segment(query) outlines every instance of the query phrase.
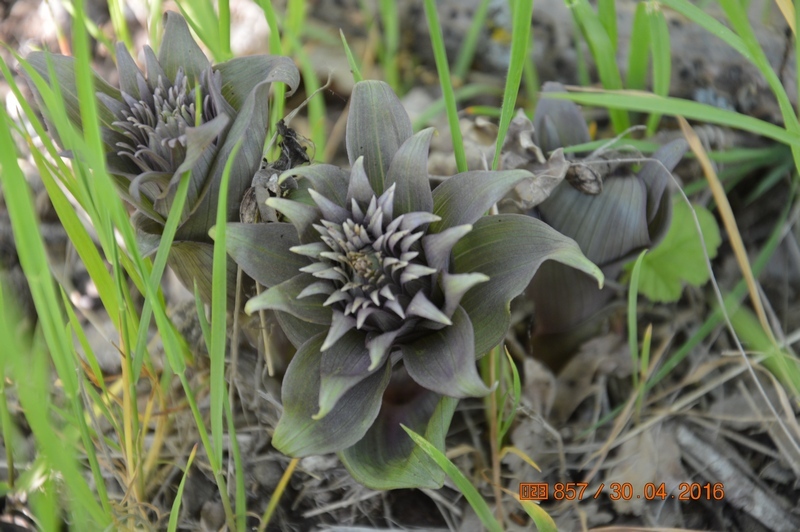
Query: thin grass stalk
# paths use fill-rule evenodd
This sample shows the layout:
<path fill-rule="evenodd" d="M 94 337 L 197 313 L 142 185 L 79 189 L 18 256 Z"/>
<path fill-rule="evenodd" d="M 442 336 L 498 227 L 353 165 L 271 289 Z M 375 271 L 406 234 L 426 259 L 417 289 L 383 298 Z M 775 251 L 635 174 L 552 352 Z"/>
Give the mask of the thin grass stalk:
<path fill-rule="evenodd" d="M 600 91 L 570 86 L 571 93 L 547 93 L 546 97 L 566 99 L 584 105 L 650 113 L 659 113 L 671 116 L 681 115 L 686 118 L 726 126 L 764 136 L 793 147 L 800 147 L 800 135 L 770 123 L 745 115 L 697 102 L 636 91 Z"/>
<path fill-rule="evenodd" d="M 744 8 L 737 0 L 722 0 L 721 5 L 734 29 L 750 52 L 752 57 L 751 61 L 758 67 L 776 97 L 784 122 L 785 127 L 789 132 L 800 135 L 800 123 L 781 80 L 772 67 L 754 32 Z M 791 147 L 796 166 L 800 171 L 800 147 Z"/>
<path fill-rule="evenodd" d="M 650 30 L 650 47 L 652 63 L 653 92 L 664 97 L 669 95 L 671 72 L 671 60 L 670 38 L 668 25 L 663 13 L 656 2 L 646 4 Z M 660 120 L 660 114 L 651 114 L 647 121 L 647 137 L 654 136 Z"/>
<path fill-rule="evenodd" d="M 261 521 L 258 528 L 258 532 L 264 532 L 269 524 L 282 495 L 284 492 L 295 469 L 300 459 L 298 458 L 293 458 L 289 463 L 273 493 L 270 498 L 267 508 L 261 518 Z"/>
<path fill-rule="evenodd" d="M 185 372 L 180 372 L 178 376 L 183 388 L 184 392 L 195 422 L 202 443 L 207 455 L 211 469 L 215 472 L 220 472 L 221 468 L 220 463 L 216 459 L 213 446 L 209 437 L 202 414 L 199 409 L 189 382 L 186 377 Z M 226 517 L 226 521 L 229 527 L 233 529 L 236 521 L 228 492 L 224 475 L 215 473 L 214 477 L 217 483 L 218 490 Z"/>
<path fill-rule="evenodd" d="M 613 49 L 616 54 L 618 46 L 617 18 L 615 0 L 597 0 L 597 7 L 598 19 L 606 31 Z"/>
<path fill-rule="evenodd" d="M 181 177 L 176 194 L 165 224 L 149 277 L 149 284 L 154 287 L 159 286 L 165 270 L 169 254 L 184 208 L 188 192 L 191 171 L 186 171 Z M 164 303 L 159 299 L 154 301 L 147 297 L 144 302 L 138 331 L 138 335 L 133 355 L 132 374 L 134 381 L 138 381 L 145 358 L 149 325 L 153 310 L 153 305 L 160 305 L 163 309 Z"/>
<path fill-rule="evenodd" d="M 158 53 L 161 41 L 161 32 L 162 0 L 148 0 L 148 17 L 147 21 L 148 31 L 148 43 L 157 55 Z"/>
<path fill-rule="evenodd" d="M 571 10 L 576 22 L 588 44 L 595 62 L 603 87 L 614 90 L 622 88 L 622 83 L 611 39 L 600 21 L 598 16 L 586 0 L 570 0 L 566 3 Z M 621 133 L 630 127 L 629 119 L 627 113 L 618 109 L 608 112 L 616 132 Z"/>
<path fill-rule="evenodd" d="M 234 422 L 234 417 L 231 410 L 232 401 L 225 401 L 225 414 L 227 421 L 228 433 L 230 440 L 230 452 L 229 461 L 232 459 L 234 465 L 233 469 L 234 473 L 236 525 L 238 532 L 244 532 L 246 529 L 247 507 L 247 494 L 245 486 L 245 477 L 242 457 Z"/>
<path fill-rule="evenodd" d="M 454 79 L 461 81 L 465 80 L 471 65 L 472 64 L 480 35 L 485 26 L 489 5 L 491 0 L 482 0 L 473 15 L 473 19 L 461 45 L 453 70 Z"/>
<path fill-rule="evenodd" d="M 340 29 L 339 31 L 340 37 L 348 62 L 351 72 L 356 83 L 363 80 L 363 76 L 362 76 L 354 56 L 350 48 L 343 31 Z"/>
<path fill-rule="evenodd" d="M 468 84 L 454 91 L 454 98 L 457 103 L 477 96 L 488 95 L 501 95 L 504 91 L 495 85 L 481 84 Z M 412 126 L 415 131 L 423 128 L 431 120 L 441 113 L 447 111 L 447 103 L 443 97 L 433 102 L 414 119 Z"/>
<path fill-rule="evenodd" d="M 424 0 L 424 7 L 430 33 L 437 70 L 446 107 L 448 120 L 458 172 L 467 172 L 467 164 L 454 93 L 442 33 L 434 0 Z"/>
<path fill-rule="evenodd" d="M 223 429 L 223 406 L 227 399 L 225 390 L 225 363 L 227 331 L 227 303 L 228 299 L 226 237 L 228 201 L 228 187 L 232 165 L 242 143 L 237 143 L 228 158 L 222 174 L 214 235 L 211 314 L 211 343 L 209 351 L 210 361 L 210 409 L 213 450 L 217 467 L 214 475 L 221 474 Z"/>
<path fill-rule="evenodd" d="M 506 348 L 505 352 L 506 360 L 511 374 L 510 378 L 512 385 L 512 403 L 508 414 L 503 421 L 499 429 L 497 442 L 500 447 L 508 431 L 513 424 L 521 399 L 521 383 L 518 371 L 512 357 Z M 507 374 L 504 381 L 508 384 L 509 378 Z M 499 453 L 501 459 L 504 454 L 504 450 Z"/>
<path fill-rule="evenodd" d="M 13 491 L 15 487 L 16 475 L 14 463 L 14 447 L 13 426 L 8 406 L 6 391 L 6 383 L 5 366 L 0 367 L 0 425 L 4 444 L 9 488 Z M 6 335 L 10 335 L 14 334 L 10 327 L 11 324 L 18 323 L 18 320 L 11 316 L 9 310 L 12 308 L 10 299 L 7 301 L 4 293 L 6 289 L 4 283 L 0 283 L 0 321 L 5 323 L 8 330 L 2 332 Z M 4 342 L 8 349 L 11 345 L 7 342 Z"/>
<path fill-rule="evenodd" d="M 639 284 L 639 279 L 642 263 L 648 250 L 643 250 L 638 257 L 632 270 L 629 286 L 628 295 L 627 320 L 628 330 L 628 343 L 634 369 L 638 366 L 639 353 L 638 346 L 638 339 L 637 304 Z M 638 373 L 635 371 L 632 372 L 633 388 L 638 388 Z"/>
<path fill-rule="evenodd" d="M 490 434 L 489 433 L 492 473 L 492 484 L 495 500 L 495 515 L 498 522 L 502 525 L 505 520 L 504 516 L 501 486 L 501 476 L 498 439 L 499 439 L 498 416 L 498 402 L 497 397 L 500 386 L 494 386 L 497 379 L 497 371 L 499 346 L 494 348 L 489 352 L 487 364 L 488 368 L 488 387 L 493 388 L 488 397 L 488 403 L 487 413 L 488 417 Z"/>
<path fill-rule="evenodd" d="M 522 76 L 524 63 L 530 60 L 528 52 L 530 44 L 530 32 L 533 7 L 533 0 L 516 0 L 513 16 L 511 55 L 506 80 L 494 156 L 492 164 L 492 170 L 497 170 L 499 165 L 501 149 L 515 110 L 517 97 Z"/>
<path fill-rule="evenodd" d="M 221 50 L 224 60 L 230 59 L 233 55 L 231 49 L 231 16 L 229 0 L 218 0 L 219 27 L 220 43 Z"/>
<path fill-rule="evenodd" d="M 129 51 L 133 51 L 133 44 L 125 16 L 124 11 L 124 7 L 120 0 L 108 0 L 108 10 L 117 39 L 123 42 Z M 113 51 L 113 46 L 108 49 Z"/>
<path fill-rule="evenodd" d="M 219 18 L 211 0 L 176 0 L 178 7 L 188 24 L 198 37 L 209 50 L 214 59 L 218 62 L 226 59 L 223 51 L 219 27 Z"/>
<path fill-rule="evenodd" d="M 383 30 L 383 41 L 381 49 L 381 61 L 386 82 L 391 86 L 393 90 L 399 94 L 403 93 L 400 83 L 397 56 L 400 44 L 399 18 L 396 0 L 379 0 L 378 6 Z"/>
<path fill-rule="evenodd" d="M 650 358 L 653 324 L 648 324 L 643 335 L 642 346 L 638 368 L 635 364 L 633 371 L 634 375 L 638 373 L 640 377 L 636 382 L 646 382 L 647 378 L 650 373 Z M 638 424 L 640 420 L 642 405 L 645 392 L 644 387 L 637 387 L 634 389 L 638 390 L 635 408 L 635 414 L 634 418 Z"/>
<path fill-rule="evenodd" d="M 523 65 L 523 82 L 526 92 L 525 108 L 530 117 L 538 102 L 540 87 L 539 79 L 535 63 L 531 60 L 526 60 Z M 534 41 L 531 39 L 531 46 L 533 46 Z"/>
<path fill-rule="evenodd" d="M 66 399 L 73 416 L 78 422 L 78 427 L 96 483 L 101 485 L 104 481 L 92 449 L 92 444 L 88 429 L 83 421 L 81 399 L 74 370 L 71 366 L 71 344 L 67 338 L 45 252 L 28 186 L 16 160 L 14 150 L 0 150 L 0 164 L 3 170 L 0 176 L 17 244 L 20 261 L 31 291 L 44 335 L 63 386 Z M 104 489 L 98 486 L 99 503 L 79 471 L 73 456 L 55 435 L 47 411 L 48 398 L 45 373 L 47 371 L 44 351 L 24 357 L 12 357 L 5 349 L 1 351 L 15 364 L 17 381 L 25 384 L 17 388 L 21 401 L 33 410 L 28 418 L 37 440 L 51 467 L 62 472 L 66 482 L 76 499 L 76 504 L 82 505 L 96 522 L 105 525 L 109 524 L 110 505 Z M 15 146 L 10 134 L 9 119 L 4 109 L 0 109 L 0 145 Z M 6 333 L 4 340 L 11 341 L 10 333 Z"/>
<path fill-rule="evenodd" d="M 258 5 L 262 8 L 269 28 L 269 50 L 272 55 L 282 55 L 284 54 L 279 25 L 277 16 L 270 0 L 257 0 Z M 268 133 L 266 137 L 266 142 L 274 136 L 277 130 L 277 123 L 284 117 L 285 101 L 285 87 L 283 83 L 272 84 L 271 90 L 273 95 L 270 113 Z M 266 155 L 271 160 L 276 158 L 280 148 L 275 144 Z"/>
<path fill-rule="evenodd" d="M 648 70 L 648 52 L 650 48 L 650 27 L 647 12 L 648 7 L 646 2 L 641 2 L 637 4 L 632 25 L 629 49 L 626 88 L 634 90 L 644 90 L 646 87 L 646 82 Z"/>
<path fill-rule="evenodd" d="M 440 451 L 423 437 L 404 425 L 400 424 L 403 429 L 419 447 L 441 467 L 467 500 L 486 529 L 492 532 L 502 532 L 503 528 L 500 522 L 495 519 L 488 505 L 476 488 L 452 462 Z"/>
<path fill-rule="evenodd" d="M 298 39 L 294 38 L 291 41 L 294 52 L 300 66 L 300 70 L 303 78 L 305 91 L 307 96 L 307 110 L 311 139 L 315 147 L 318 146 L 322 147 L 326 146 L 326 106 L 323 93 L 318 91 L 320 87 L 320 83 L 316 73 L 314 65 Z"/>
<path fill-rule="evenodd" d="M 184 488 L 186 481 L 197 451 L 198 446 L 195 444 L 188 458 L 183 474 L 179 483 L 175 498 L 172 505 L 167 529 L 169 532 L 173 532 L 177 531 L 178 521 Z"/>
<path fill-rule="evenodd" d="M 736 258 L 748 287 L 752 303 L 764 331 L 777 348 L 777 344 L 766 316 L 747 253 L 732 210 L 711 162 L 708 158 L 698 138 L 687 122 L 679 117 L 679 123 L 683 132 L 687 139 L 692 150 L 700 163 L 719 211 Z"/>

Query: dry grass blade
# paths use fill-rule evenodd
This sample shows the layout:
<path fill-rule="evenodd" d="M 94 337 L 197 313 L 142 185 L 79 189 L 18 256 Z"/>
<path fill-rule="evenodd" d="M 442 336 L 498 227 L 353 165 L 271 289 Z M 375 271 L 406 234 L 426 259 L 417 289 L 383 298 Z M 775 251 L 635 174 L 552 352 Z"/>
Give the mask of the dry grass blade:
<path fill-rule="evenodd" d="M 699 138 L 686 120 L 682 116 L 678 118 L 681 129 L 692 151 L 700 163 L 717 206 L 739 266 L 746 281 L 754 308 L 764 330 L 772 342 L 777 346 L 774 336 L 768 322 L 746 251 L 733 213 L 723 187 L 705 150 Z"/>

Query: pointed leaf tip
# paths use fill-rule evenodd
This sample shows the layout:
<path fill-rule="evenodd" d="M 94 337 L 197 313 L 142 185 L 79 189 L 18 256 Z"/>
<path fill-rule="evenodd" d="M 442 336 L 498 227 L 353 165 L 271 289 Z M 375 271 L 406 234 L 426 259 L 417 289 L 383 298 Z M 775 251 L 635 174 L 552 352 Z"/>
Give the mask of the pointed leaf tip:
<path fill-rule="evenodd" d="M 364 166 L 371 185 L 377 195 L 383 192 L 385 178 L 392 160 L 400 147 L 413 133 L 411 122 L 399 99 L 388 84 L 382 81 L 366 80 L 355 84 L 352 94 L 350 108 L 346 129 L 346 145 L 348 158 L 352 166 L 360 155 L 365 157 Z"/>

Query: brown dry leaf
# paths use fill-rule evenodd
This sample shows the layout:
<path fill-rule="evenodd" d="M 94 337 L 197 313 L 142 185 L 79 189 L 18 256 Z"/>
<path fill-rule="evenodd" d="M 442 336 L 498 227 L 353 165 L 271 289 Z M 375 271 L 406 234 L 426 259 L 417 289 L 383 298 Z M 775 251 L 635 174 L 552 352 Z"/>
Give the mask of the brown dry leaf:
<path fill-rule="evenodd" d="M 676 493 L 679 483 L 688 481 L 688 476 L 680 463 L 680 449 L 675 438 L 673 425 L 665 423 L 653 426 L 622 444 L 618 454 L 618 462 L 609 472 L 604 481 L 609 486 L 613 483 L 630 484 L 633 490 L 633 496 L 628 500 L 622 497 L 612 502 L 617 512 L 641 515 L 649 501 L 645 499 L 643 490 L 646 484 L 653 484 L 657 489 L 663 482 L 667 496 Z"/>
<path fill-rule="evenodd" d="M 595 338 L 583 344 L 577 355 L 573 357 L 557 377 L 555 399 L 551 413 L 551 419 L 556 426 L 563 425 L 570 417 L 581 403 L 596 392 L 594 385 L 600 377 L 613 376 L 619 378 L 624 378 L 631 375 L 632 363 L 628 346 L 619 335 L 613 333 Z"/>

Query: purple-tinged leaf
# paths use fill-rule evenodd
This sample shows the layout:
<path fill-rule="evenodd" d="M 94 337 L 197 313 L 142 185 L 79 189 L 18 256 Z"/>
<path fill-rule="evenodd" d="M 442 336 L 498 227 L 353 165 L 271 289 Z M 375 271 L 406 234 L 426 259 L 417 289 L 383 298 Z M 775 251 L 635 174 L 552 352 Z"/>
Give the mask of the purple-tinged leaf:
<path fill-rule="evenodd" d="M 396 187 L 394 201 L 394 215 L 420 211 L 430 213 L 433 207 L 433 202 L 427 166 L 430 144 L 434 131 L 432 127 L 419 132 L 406 140 L 400 147 L 391 162 L 386 176 L 385 189 L 395 183 Z"/>
<path fill-rule="evenodd" d="M 168 258 L 168 264 L 184 286 L 191 287 L 196 282 L 202 300 L 206 303 L 211 304 L 212 291 L 213 245 L 199 242 L 187 241 L 173 241 Z M 236 286 L 237 266 L 232 260 L 227 260 L 227 280 L 228 286 Z M 227 305 L 229 309 L 233 308 L 235 295 L 235 291 L 229 291 Z"/>
<path fill-rule="evenodd" d="M 128 51 L 124 43 L 118 42 L 115 47 L 117 58 L 117 67 L 119 74 L 119 81 L 121 91 L 133 97 L 137 100 L 141 99 L 138 77 L 141 76 L 141 72 Z"/>
<path fill-rule="evenodd" d="M 257 55 L 238 57 L 222 63 L 214 65 L 213 69 L 221 73 L 222 81 L 222 94 L 234 109 L 238 111 L 253 88 L 261 82 L 281 82 L 287 85 L 289 89 L 286 95 L 291 96 L 297 88 L 300 81 L 299 72 L 291 59 L 283 56 Z"/>
<path fill-rule="evenodd" d="M 352 198 L 363 204 L 368 203 L 375 195 L 364 167 L 364 158 L 362 155 L 352 164 L 351 175 L 348 186 L 346 200 L 346 205 L 350 205 Z"/>
<path fill-rule="evenodd" d="M 365 345 L 365 336 L 362 332 L 351 329 L 332 346 L 322 351 L 320 370 L 321 381 L 319 403 L 319 410 L 313 419 L 321 419 L 333 410 L 340 398 L 357 384 L 379 369 L 370 369 L 370 360 L 368 351 Z"/>
<path fill-rule="evenodd" d="M 384 189 L 385 178 L 392 160 L 399 148 L 413 133 L 410 120 L 400 101 L 388 84 L 380 81 L 369 80 L 356 83 L 353 89 L 346 129 L 346 145 L 349 162 L 352 166 L 359 157 L 364 156 L 364 167 L 372 188 L 376 194 L 381 194 Z"/>
<path fill-rule="evenodd" d="M 193 214 L 181 227 L 178 234 L 185 239 L 204 239 L 209 229 L 215 224 L 217 205 L 223 172 L 228 158 L 236 145 L 241 142 L 241 146 L 231 167 L 229 190 L 228 220 L 238 220 L 240 202 L 245 192 L 251 185 L 253 177 L 261 162 L 269 115 L 266 103 L 269 92 L 269 82 L 262 82 L 249 95 L 227 134 L 223 145 L 217 149 L 217 155 L 206 177 L 201 197 Z"/>
<path fill-rule="evenodd" d="M 396 372 L 385 393 L 380 412 L 372 427 L 358 443 L 339 453 L 340 460 L 357 481 L 373 489 L 429 488 L 436 489 L 443 485 L 445 474 L 410 438 L 401 428 L 402 424 L 421 434 L 439 450 L 444 451 L 446 433 L 459 400 L 441 396 L 419 386 L 405 374 Z"/>
<path fill-rule="evenodd" d="M 274 286 L 290 279 L 298 274 L 299 269 L 307 265 L 308 261 L 303 257 L 290 251 L 290 248 L 299 244 L 296 231 L 292 225 L 287 223 L 272 223 L 254 224 L 228 223 L 226 231 L 226 244 L 228 253 L 247 275 L 266 287 Z M 213 227 L 209 235 L 214 238 Z"/>
<path fill-rule="evenodd" d="M 349 173 L 336 166 L 325 164 L 317 164 L 315 165 L 298 167 L 287 170 L 281 177 L 286 176 L 302 177 L 308 180 L 316 191 L 336 203 L 343 206 L 347 205 L 346 200 L 349 179 L 350 179 Z"/>
<path fill-rule="evenodd" d="M 533 175 L 525 170 L 511 170 L 509 171 L 470 171 L 456 175 L 446 180 L 433 191 L 434 208 L 433 213 L 440 216 L 442 220 L 431 225 L 431 232 L 439 232 L 455 226 L 475 223 L 493 205 L 501 199 L 518 184 L 527 179 L 532 179 Z"/>
<path fill-rule="evenodd" d="M 205 55 L 192 37 L 185 19 L 179 13 L 168 11 L 164 16 L 164 36 L 159 50 L 158 61 L 166 74 L 169 80 L 174 80 L 179 69 L 182 69 L 190 81 L 199 81 L 202 73 L 211 66 Z M 149 80 L 152 84 L 157 80 Z"/>
<path fill-rule="evenodd" d="M 325 325 L 331 324 L 331 310 L 321 304 L 326 297 L 321 294 L 313 295 L 299 299 L 298 295 L 305 287 L 314 282 L 314 278 L 310 274 L 300 273 L 300 274 L 280 284 L 270 287 L 265 291 L 249 300 L 245 306 L 245 312 L 251 314 L 257 311 L 268 309 L 285 312 L 310 323 Z"/>
<path fill-rule="evenodd" d="M 529 216 L 506 214 L 485 217 L 475 223 L 474 229 L 457 244 L 453 253 L 453 268 L 456 273 L 468 273 L 479 272 L 488 275 L 490 280 L 467 291 L 460 304 L 470 316 L 475 332 L 475 349 L 479 356 L 498 344 L 506 333 L 510 322 L 510 301 L 523 292 L 542 263 L 547 260 L 553 260 L 581 270 L 595 277 L 602 285 L 603 273 L 583 255 L 575 241 L 559 233 L 544 223 Z"/>
<path fill-rule="evenodd" d="M 413 342 L 401 346 L 404 365 L 410 376 L 420 385 L 439 394 L 457 398 L 485 396 L 490 390 L 486 387 L 477 371 L 476 362 L 473 326 L 465 310 L 459 307 L 453 315 L 452 325 L 430 333 Z"/>
<path fill-rule="evenodd" d="M 582 115 L 578 106 L 573 102 L 566 100 L 547 98 L 547 92 L 567 92 L 561 83 L 553 82 L 546 82 L 543 87 L 543 93 L 536 108 L 533 122 L 539 146 L 544 152 L 549 152 L 561 147 L 566 147 L 586 143 L 591 140 L 586 122 Z"/>
<path fill-rule="evenodd" d="M 319 334 L 302 345 L 290 363 L 283 381 L 282 392 L 283 413 L 275 430 L 272 441 L 274 447 L 285 454 L 296 457 L 301 457 L 339 451 L 351 446 L 361 439 L 375 420 L 380 409 L 382 396 L 391 376 L 391 366 L 387 364 L 384 370 L 372 374 L 354 386 L 339 399 L 336 409 L 320 420 L 315 420 L 311 417 L 318 411 L 321 380 L 319 371 L 322 355 L 320 349 L 325 335 Z"/>

